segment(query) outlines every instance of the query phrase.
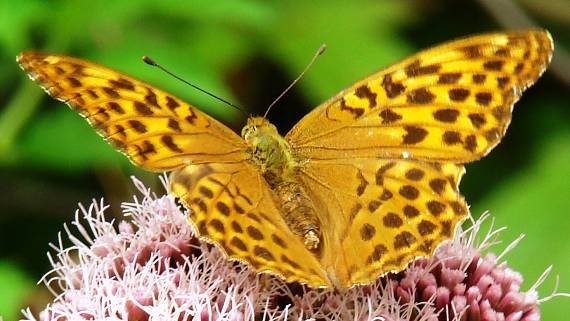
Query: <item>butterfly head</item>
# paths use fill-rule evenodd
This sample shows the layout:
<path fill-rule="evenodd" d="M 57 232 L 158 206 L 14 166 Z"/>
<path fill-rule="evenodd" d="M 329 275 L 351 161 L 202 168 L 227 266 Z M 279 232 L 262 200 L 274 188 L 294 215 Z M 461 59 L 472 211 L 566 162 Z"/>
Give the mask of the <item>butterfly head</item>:
<path fill-rule="evenodd" d="M 264 137 L 271 137 L 278 134 L 277 128 L 272 124 L 265 118 L 261 117 L 249 117 L 246 126 L 243 127 L 241 135 L 246 142 L 250 145 L 256 145 L 255 142 Z"/>

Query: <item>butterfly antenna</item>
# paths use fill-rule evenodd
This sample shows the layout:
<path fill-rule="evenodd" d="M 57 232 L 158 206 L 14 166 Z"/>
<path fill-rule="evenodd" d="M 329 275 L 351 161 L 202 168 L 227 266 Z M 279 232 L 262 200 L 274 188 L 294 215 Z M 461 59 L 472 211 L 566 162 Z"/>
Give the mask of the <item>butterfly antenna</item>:
<path fill-rule="evenodd" d="M 154 61 L 154 60 L 147 56 L 143 56 L 142 59 L 146 64 L 156 67 L 166 73 L 173 77 L 194 88 L 220 101 L 240 111 L 247 117 L 248 115 L 243 109 L 222 98 L 207 91 L 191 83 L 171 72 Z"/>
<path fill-rule="evenodd" d="M 302 72 L 299 75 L 281 94 L 270 104 L 265 113 L 263 117 L 266 118 L 271 108 L 290 90 L 303 76 L 314 63 L 318 57 L 322 54 L 323 54 L 326 49 L 326 44 L 322 44 L 315 53 L 311 60 L 306 66 Z"/>

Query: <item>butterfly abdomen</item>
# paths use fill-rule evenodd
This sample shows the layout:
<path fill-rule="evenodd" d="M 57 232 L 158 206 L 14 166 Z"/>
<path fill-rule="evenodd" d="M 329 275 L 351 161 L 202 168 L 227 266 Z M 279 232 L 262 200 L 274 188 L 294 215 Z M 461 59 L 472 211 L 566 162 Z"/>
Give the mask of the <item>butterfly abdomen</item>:
<path fill-rule="evenodd" d="M 292 156 L 290 147 L 286 140 L 278 133 L 276 127 L 263 118 L 259 117 L 251 117 L 242 131 L 242 135 L 249 147 L 248 152 L 252 160 L 259 168 L 261 173 L 273 192 L 276 201 L 280 206 L 281 214 L 291 231 L 301 238 L 307 249 L 314 250 L 318 248 L 321 234 L 319 228 L 319 223 L 312 202 L 304 188 L 297 180 L 297 163 Z"/>

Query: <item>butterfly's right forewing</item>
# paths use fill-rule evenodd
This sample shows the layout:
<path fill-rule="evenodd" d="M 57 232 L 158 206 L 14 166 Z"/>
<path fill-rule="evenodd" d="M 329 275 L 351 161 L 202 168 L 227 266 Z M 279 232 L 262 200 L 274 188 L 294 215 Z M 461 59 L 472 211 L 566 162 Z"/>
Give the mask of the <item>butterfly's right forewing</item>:
<path fill-rule="evenodd" d="M 154 172 L 170 170 L 189 163 L 218 162 L 237 162 L 245 159 L 245 146 L 242 139 L 231 130 L 219 122 L 179 99 L 150 85 L 105 67 L 83 60 L 71 57 L 33 52 L 24 52 L 16 59 L 27 74 L 51 96 L 66 103 L 85 118 L 96 131 L 137 165 Z"/>

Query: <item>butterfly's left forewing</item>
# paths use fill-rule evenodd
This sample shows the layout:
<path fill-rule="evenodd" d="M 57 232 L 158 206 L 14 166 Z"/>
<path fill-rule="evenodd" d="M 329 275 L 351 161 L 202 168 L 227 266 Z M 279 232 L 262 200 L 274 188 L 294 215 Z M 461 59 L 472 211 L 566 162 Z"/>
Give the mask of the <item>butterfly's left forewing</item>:
<path fill-rule="evenodd" d="M 451 42 L 422 51 L 349 87 L 305 116 L 286 136 L 294 147 L 296 154 L 302 158 L 325 159 L 335 159 L 344 154 L 356 157 L 411 159 L 463 163 L 479 159 L 488 153 L 502 138 L 510 121 L 512 108 L 524 90 L 534 83 L 546 68 L 550 60 L 553 49 L 552 39 L 547 31 L 522 31 L 509 33 L 485 34 Z"/>

